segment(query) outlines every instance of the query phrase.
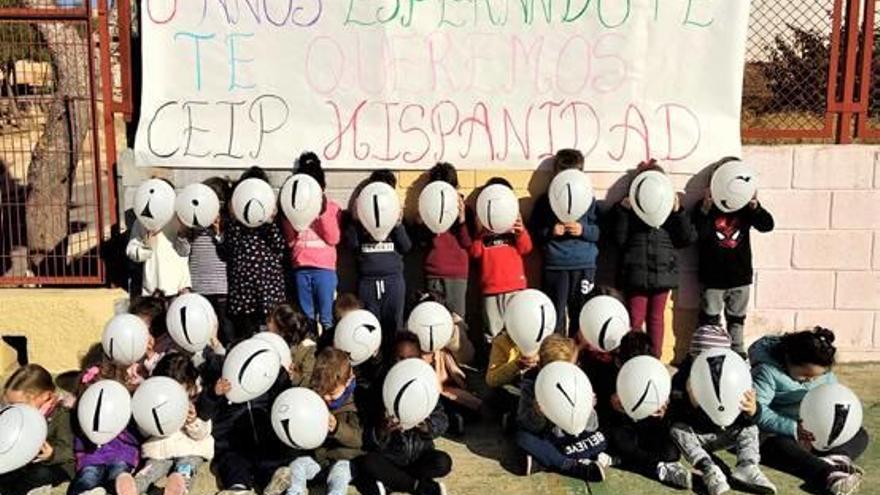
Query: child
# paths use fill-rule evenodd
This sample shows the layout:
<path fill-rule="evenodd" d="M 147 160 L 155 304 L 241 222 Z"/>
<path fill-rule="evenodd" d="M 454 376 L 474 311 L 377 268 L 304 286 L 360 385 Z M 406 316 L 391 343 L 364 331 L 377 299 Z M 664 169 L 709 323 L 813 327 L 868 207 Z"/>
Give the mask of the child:
<path fill-rule="evenodd" d="M 201 465 L 213 458 L 214 442 L 211 433 L 211 422 L 199 419 L 196 414 L 195 404 L 191 402 L 186 422 L 182 429 L 165 438 L 151 438 L 142 444 L 142 455 L 146 463 L 133 478 L 128 472 L 121 475 L 117 482 L 118 495 L 145 495 L 154 484 L 167 476 L 164 495 L 184 495 L 191 489 L 193 479 Z M 198 372 L 187 355 L 181 354 L 168 354 L 156 366 L 153 376 L 164 376 L 172 378 L 182 384 L 193 401 L 201 392 Z"/>
<path fill-rule="evenodd" d="M 354 310 L 363 309 L 363 304 L 354 293 L 345 292 L 339 294 L 334 302 L 333 309 L 333 313 L 334 327 L 323 329 L 318 338 L 317 342 L 318 352 L 324 348 L 333 346 L 335 331 L 335 324 L 339 322 L 345 315 Z"/>
<path fill-rule="evenodd" d="M 228 225 L 227 202 L 232 192 L 227 180 L 220 177 L 211 177 L 202 183 L 211 188 L 217 196 L 220 204 L 220 212 L 210 226 L 189 229 L 186 239 L 190 246 L 189 266 L 193 291 L 206 297 L 211 303 L 217 315 L 219 326 L 219 338 L 223 344 L 227 345 L 233 340 L 234 330 L 227 314 L 228 300 L 227 253 L 224 241 L 224 230 Z"/>
<path fill-rule="evenodd" d="M 523 225 L 521 217 L 518 217 L 511 233 L 496 234 L 484 229 L 477 220 L 477 233 L 471 248 L 471 256 L 481 261 L 481 288 L 483 296 L 488 335 L 493 338 L 504 328 L 503 316 L 506 305 L 515 294 L 527 286 L 523 258 L 532 248 L 532 242 L 528 232 Z M 485 187 L 497 184 L 513 189 L 505 178 L 495 177 L 486 182 Z"/>
<path fill-rule="evenodd" d="M 379 397 L 377 419 L 366 432 L 366 440 L 374 449 L 353 461 L 356 474 L 355 485 L 362 495 L 384 495 L 395 491 L 417 495 L 446 495 L 446 490 L 442 483 L 435 481 L 451 473 L 453 459 L 446 453 L 435 448 L 434 440 L 444 434 L 448 427 L 448 421 L 441 404 L 437 404 L 427 420 L 415 427 L 405 431 L 401 430 L 400 424 L 384 410 Z M 421 350 L 418 343 L 408 339 L 400 339 L 394 346 L 394 361 L 421 356 Z"/>
<path fill-rule="evenodd" d="M 309 385 L 315 364 L 316 344 L 311 331 L 314 323 L 308 320 L 305 315 L 296 310 L 292 305 L 286 303 L 278 306 L 274 309 L 267 322 L 268 331 L 280 335 L 287 343 L 291 349 L 292 364 L 288 371 L 292 386 L 297 387 Z"/>
<path fill-rule="evenodd" d="M 229 255 L 229 313 L 234 323 L 235 333 L 232 343 L 248 338 L 258 331 L 274 307 L 285 301 L 285 288 L 282 261 L 287 247 L 277 223 L 270 222 L 256 228 L 249 228 L 233 218 L 224 236 Z M 268 182 L 268 177 L 264 171 L 258 167 L 251 167 L 240 176 L 239 184 L 249 178 L 257 178 Z"/>
<path fill-rule="evenodd" d="M 466 209 L 463 196 L 459 194 L 457 198 L 459 211 L 459 216 L 447 232 L 435 234 L 425 227 L 420 216 L 418 218 L 418 227 L 419 241 L 427 250 L 425 265 L 426 288 L 443 296 L 452 311 L 463 318 L 466 314 L 466 300 L 469 265 L 468 251 L 473 243 L 466 222 Z M 455 166 L 445 162 L 440 162 L 433 166 L 428 173 L 430 182 L 443 181 L 458 189 L 459 185 Z"/>
<path fill-rule="evenodd" d="M 149 330 L 146 355 L 140 360 L 130 365 L 127 370 L 128 374 L 127 382 L 131 385 L 137 385 L 151 375 L 156 365 L 165 354 L 174 348 L 174 343 L 167 331 L 166 318 L 166 306 L 165 299 L 157 296 L 136 298 L 130 305 L 129 312 L 138 316 L 147 324 Z"/>
<path fill-rule="evenodd" d="M 272 484 L 264 491 L 264 495 L 280 495 L 282 486 L 289 485 L 285 495 L 305 495 L 307 491 L 307 483 L 313 479 L 324 469 L 329 468 L 327 479 L 327 495 L 345 495 L 352 478 L 350 461 L 361 454 L 362 440 L 362 431 L 357 409 L 354 402 L 355 378 L 347 354 L 336 349 L 326 348 L 318 355 L 310 387 L 324 399 L 330 411 L 329 432 L 324 444 L 313 452 L 296 458 L 290 465 L 290 478 L 288 482 L 280 476 L 277 483 Z"/>
<path fill-rule="evenodd" d="M 336 270 L 337 255 L 336 248 L 340 241 L 340 207 L 324 195 L 321 214 L 305 231 L 297 232 L 285 217 L 281 222 L 281 227 L 291 253 L 291 263 L 293 268 L 297 300 L 305 315 L 312 321 L 320 321 L 323 330 L 333 327 L 333 300 L 338 282 Z M 305 152 L 299 158 L 296 172 L 310 176 L 318 182 L 323 191 L 326 187 L 325 176 L 320 160 L 315 153 Z"/>
<path fill-rule="evenodd" d="M 588 211 L 577 222 L 563 223 L 558 220 L 551 207 L 548 195 L 544 194 L 537 201 L 531 217 L 530 229 L 537 243 L 543 247 L 544 264 L 542 289 L 554 302 L 557 314 L 556 333 L 565 333 L 566 314 L 569 317 L 568 335 L 573 337 L 577 333 L 579 313 L 587 295 L 592 289 L 595 277 L 600 229 L 596 222 L 596 204 L 594 200 Z M 573 149 L 562 149 L 553 157 L 553 168 L 554 174 L 570 169 L 583 170 L 584 158 L 580 151 Z"/>
<path fill-rule="evenodd" d="M 0 475 L 0 493 L 7 495 L 27 495 L 43 487 L 54 487 L 70 480 L 74 476 L 75 466 L 73 452 L 73 434 L 71 424 L 71 411 L 60 402 L 52 377 L 47 370 L 37 364 L 29 364 L 15 370 L 5 384 L 4 401 L 9 404 L 27 404 L 40 411 L 46 419 L 48 426 L 47 437 L 36 458 L 30 463 L 14 471 Z"/>
<path fill-rule="evenodd" d="M 748 491 L 761 494 L 776 494 L 776 487 L 760 469 L 760 450 L 759 431 L 756 423 L 761 411 L 754 390 L 747 390 L 739 404 L 742 411 L 733 424 L 725 428 L 718 427 L 706 414 L 694 399 L 690 383 L 690 376 L 693 359 L 702 351 L 714 348 L 730 348 L 730 337 L 723 328 L 716 326 L 702 326 L 695 331 L 688 356 L 673 377 L 669 411 L 672 438 L 688 463 L 702 472 L 702 478 L 709 495 L 718 495 L 730 491 L 728 480 L 721 468 L 717 466 L 712 456 L 714 450 L 733 449 L 738 462 L 730 477 Z"/>
<path fill-rule="evenodd" d="M 752 228 L 760 232 L 771 232 L 774 227 L 774 219 L 755 197 L 743 208 L 733 213 L 724 213 L 713 204 L 711 190 L 707 188 L 702 203 L 694 208 L 692 216 L 698 236 L 699 260 L 699 279 L 702 286 L 700 325 L 718 325 L 723 310 L 728 333 L 731 337 L 733 350 L 744 357 L 743 331 L 753 274 L 750 232 Z M 715 165 L 715 169 L 726 163 L 738 159 L 729 157 L 721 160 Z"/>
<path fill-rule="evenodd" d="M 638 421 L 633 421 L 623 410 L 616 388 L 617 377 L 620 369 L 627 361 L 635 357 L 652 354 L 652 343 L 649 336 L 642 332 L 630 332 L 622 338 L 619 347 L 612 352 L 613 360 L 610 367 L 591 367 L 586 370 L 597 396 L 597 410 L 602 431 L 607 434 L 609 445 L 609 452 L 619 458 L 622 465 L 647 477 L 656 479 L 672 487 L 689 489 L 693 486 L 691 472 L 679 462 L 680 455 L 678 449 L 669 435 L 670 426 L 665 416 L 666 406 L 652 416 Z"/>
<path fill-rule="evenodd" d="M 696 231 L 681 206 L 680 196 L 676 195 L 672 212 L 661 228 L 654 228 L 646 224 L 633 212 L 628 198 L 624 198 L 614 211 L 614 221 L 613 236 L 616 243 L 622 250 L 621 259 L 621 277 L 623 287 L 626 293 L 632 328 L 641 329 L 647 319 L 647 332 L 653 341 L 653 353 L 657 358 L 662 354 L 665 326 L 664 316 L 666 304 L 670 291 L 678 286 L 678 270 L 676 249 L 686 247 L 696 239 Z M 636 174 L 648 171 L 657 171 L 663 173 L 663 169 L 653 160 L 639 164 Z"/>
<path fill-rule="evenodd" d="M 607 442 L 602 432 L 598 430 L 598 416 L 593 413 L 584 432 L 576 436 L 567 434 L 550 422 L 541 412 L 535 394 L 535 381 L 540 369 L 534 368 L 521 383 L 521 397 L 519 403 L 517 418 L 518 430 L 516 436 L 516 444 L 543 466 L 565 475 L 580 479 L 586 482 L 603 481 L 605 477 L 605 470 L 610 464 L 610 457 L 604 453 L 607 446 Z M 578 353 L 574 340 L 554 333 L 543 341 L 539 351 L 539 360 L 542 366 L 557 361 L 577 362 Z"/>
<path fill-rule="evenodd" d="M 826 488 L 828 493 L 835 495 L 849 495 L 857 490 L 865 471 L 853 462 L 866 451 L 869 441 L 867 431 L 861 427 L 851 440 L 826 452 L 818 452 L 812 446 L 813 435 L 799 422 L 801 402 L 808 391 L 821 385 L 837 383 L 837 378 L 832 370 L 836 353 L 834 332 L 826 328 L 817 327 L 813 329 L 776 336 L 763 336 L 749 348 L 749 357 L 754 366 L 752 373 L 760 409 L 757 415 L 757 423 L 762 433 L 761 452 L 769 465 L 799 477 L 813 486 Z"/>
<path fill-rule="evenodd" d="M 143 264 L 142 291 L 143 295 L 150 295 L 158 290 L 166 297 L 175 296 L 181 291 L 192 287 L 188 263 L 189 249 L 189 244 L 179 236 L 181 225 L 175 215 L 160 231 L 148 231 L 139 221 L 135 221 L 129 234 L 130 238 L 126 250 L 127 256 L 136 263 Z"/>
<path fill-rule="evenodd" d="M 403 270 L 403 258 L 410 250 L 412 246 L 411 241 L 403 225 L 399 222 L 390 233 L 387 240 L 377 241 L 363 228 L 358 219 L 356 207 L 352 209 L 353 221 L 348 223 L 345 233 L 346 246 L 354 252 L 357 259 L 359 276 L 358 285 L 358 296 L 363 303 L 365 308 L 378 317 L 383 330 L 383 342 L 386 347 L 393 339 L 393 334 L 403 328 L 403 317 L 406 292 Z M 366 183 L 383 182 L 396 188 L 396 178 L 390 170 L 384 169 L 372 172 Z"/>
<path fill-rule="evenodd" d="M 119 493 L 120 476 L 126 473 L 131 473 L 140 463 L 140 440 L 133 426 L 130 426 L 108 443 L 98 446 L 89 441 L 80 430 L 78 422 L 74 419 L 74 451 L 77 471 L 68 488 L 67 495 L 80 495 L 102 487 L 111 493 Z M 124 384 L 131 391 L 136 387 L 126 382 L 126 369 L 106 360 L 100 365 L 86 369 L 82 374 L 80 382 L 80 395 L 91 384 L 103 379 L 112 379 Z"/>

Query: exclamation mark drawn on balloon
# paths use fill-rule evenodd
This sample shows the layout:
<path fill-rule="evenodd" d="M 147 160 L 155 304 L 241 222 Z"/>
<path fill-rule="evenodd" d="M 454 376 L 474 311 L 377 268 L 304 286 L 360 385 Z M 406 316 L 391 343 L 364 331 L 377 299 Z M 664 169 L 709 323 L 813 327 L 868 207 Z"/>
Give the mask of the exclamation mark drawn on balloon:
<path fill-rule="evenodd" d="M 487 219 L 490 230 L 494 230 L 492 219 L 492 206 L 493 200 L 489 200 L 487 204 Z"/>
<path fill-rule="evenodd" d="M 404 395 L 406 391 L 416 380 L 414 377 L 404 384 L 398 392 L 395 398 L 393 406 L 394 410 L 394 416 L 399 419 L 401 417 L 400 410 L 400 404 Z"/>
<path fill-rule="evenodd" d="M 434 325 L 428 325 L 429 333 L 429 348 L 432 352 L 434 349 L 434 334 L 433 329 Z"/>
<path fill-rule="evenodd" d="M 850 410 L 850 404 L 835 404 L 834 416 L 831 431 L 830 431 L 827 443 L 829 446 L 832 445 L 842 432 L 846 424 Z"/>
<path fill-rule="evenodd" d="M 653 380 L 649 380 L 642 394 L 638 400 L 631 409 L 631 413 L 635 411 L 646 402 L 648 398 L 650 393 L 653 392 L 653 403 L 659 403 L 659 394 L 656 389 L 656 387 Z"/>
<path fill-rule="evenodd" d="M 568 393 L 565 390 L 559 382 L 556 382 L 556 387 L 562 394 L 572 407 L 573 408 L 575 407 L 575 403 Z"/>
<path fill-rule="evenodd" d="M 188 333 L 187 318 L 186 319 L 187 311 L 187 306 L 182 306 L 179 311 L 181 324 L 183 331 L 184 336 L 187 342 L 192 345 L 193 343 Z"/>
<path fill-rule="evenodd" d="M 544 335 L 546 322 L 546 316 L 545 309 L 544 305 L 540 305 L 540 322 L 539 331 L 536 340 L 537 344 L 541 342 Z"/>
<path fill-rule="evenodd" d="M 440 210 L 438 222 L 440 224 L 442 224 L 445 214 L 445 191 L 441 190 L 440 193 Z"/>
<path fill-rule="evenodd" d="M 100 419 L 103 400 L 104 391 L 103 387 L 99 392 L 99 394 L 96 405 L 94 411 L 92 421 L 92 430 L 96 432 L 100 432 Z"/>
<path fill-rule="evenodd" d="M 154 423 L 161 436 L 165 436 L 165 432 L 158 415 L 158 409 L 163 406 L 167 404 L 167 401 L 153 407 L 151 412 L 153 417 Z"/>
<path fill-rule="evenodd" d="M 726 411 L 720 395 L 721 381 L 724 363 L 726 359 L 726 355 L 719 355 L 717 356 L 711 356 L 707 358 L 707 364 L 708 364 L 717 400 L 719 404 L 717 409 L 721 412 Z"/>
<path fill-rule="evenodd" d="M 109 344 L 109 346 L 108 353 L 111 360 L 114 360 L 114 340 L 115 339 L 111 338 Z"/>
<path fill-rule="evenodd" d="M 291 206 L 295 211 L 297 208 L 297 194 L 298 190 L 299 180 L 294 180 L 293 185 L 291 197 Z"/>
<path fill-rule="evenodd" d="M 572 211 L 573 203 L 573 199 L 571 186 L 570 182 L 566 184 L 568 199 L 568 214 L 570 215 Z"/>
<path fill-rule="evenodd" d="M 380 211 L 378 195 L 373 195 L 373 211 L 375 222 L 375 226 L 377 229 L 380 228 L 381 221 L 380 216 Z"/>
<path fill-rule="evenodd" d="M 605 341 L 607 334 L 608 329 L 612 321 L 610 316 L 603 324 L 600 330 L 599 337 L 598 339 L 600 348 L 604 350 L 606 349 L 606 345 Z"/>
<path fill-rule="evenodd" d="M 192 222 L 194 227 L 202 227 L 202 226 L 199 221 L 197 216 L 196 211 L 193 211 L 193 217 Z M 198 207 L 199 203 L 198 199 L 192 199 L 191 203 L 194 207 Z"/>

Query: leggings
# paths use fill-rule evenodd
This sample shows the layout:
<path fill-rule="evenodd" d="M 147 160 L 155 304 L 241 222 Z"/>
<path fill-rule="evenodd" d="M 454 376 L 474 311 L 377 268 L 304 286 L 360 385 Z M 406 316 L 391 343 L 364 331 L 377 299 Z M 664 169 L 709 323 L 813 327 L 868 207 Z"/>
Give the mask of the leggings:
<path fill-rule="evenodd" d="M 660 463 L 677 462 L 680 457 L 679 451 L 672 439 L 669 432 L 669 426 L 657 418 L 649 417 L 637 422 L 612 426 L 608 428 L 607 433 L 609 440 L 609 449 L 621 458 L 622 464 L 641 474 L 652 478 L 656 476 L 657 466 Z"/>
<path fill-rule="evenodd" d="M 447 453 L 438 450 L 432 449 L 423 453 L 417 460 L 406 466 L 399 466 L 380 453 L 372 452 L 355 459 L 354 464 L 356 476 L 355 485 L 361 494 L 370 495 L 377 493 L 376 486 L 376 481 L 382 482 L 388 493 L 397 492 L 414 493 L 419 480 L 432 480 L 446 476 L 452 469 L 452 459 Z"/>
<path fill-rule="evenodd" d="M 665 328 L 664 321 L 665 307 L 670 290 L 662 290 L 660 291 L 636 291 L 629 293 L 627 299 L 632 329 L 640 329 L 647 321 L 647 332 L 651 339 L 654 356 L 659 358 L 662 352 Z"/>
<path fill-rule="evenodd" d="M 793 437 L 772 435 L 766 438 L 761 445 L 762 458 L 765 464 L 781 471 L 786 472 L 816 486 L 824 486 L 828 476 L 838 468 L 822 460 L 821 456 L 834 455 L 845 455 L 854 460 L 860 456 L 866 449 L 869 442 L 869 437 L 865 429 L 861 428 L 851 440 L 838 447 L 826 452 L 809 451 L 805 449 Z"/>
<path fill-rule="evenodd" d="M 0 489 L 4 495 L 25 495 L 32 490 L 45 486 L 56 486 L 62 484 L 70 479 L 69 475 L 60 467 L 56 465 L 46 465 L 38 463 L 31 463 L 17 470 L 1 475 L 0 476 Z"/>

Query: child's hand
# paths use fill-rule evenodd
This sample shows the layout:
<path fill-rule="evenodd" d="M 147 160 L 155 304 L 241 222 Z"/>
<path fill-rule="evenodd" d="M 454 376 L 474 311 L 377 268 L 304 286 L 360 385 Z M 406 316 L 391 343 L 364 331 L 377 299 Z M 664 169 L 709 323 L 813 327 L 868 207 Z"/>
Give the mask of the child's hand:
<path fill-rule="evenodd" d="M 627 210 L 631 210 L 632 206 L 629 198 L 628 196 L 623 198 L 620 202 L 620 206 Z"/>
<path fill-rule="evenodd" d="M 292 382 L 298 382 L 301 374 L 299 367 L 296 363 L 291 363 L 288 369 L 288 374 Z"/>
<path fill-rule="evenodd" d="M 517 219 L 513 226 L 513 232 L 516 234 L 520 234 L 524 229 L 524 227 L 521 215 L 518 215 Z"/>
<path fill-rule="evenodd" d="M 538 365 L 539 361 L 538 356 L 528 356 L 522 355 L 517 361 L 517 365 L 522 371 L 526 371 L 534 368 Z"/>
<path fill-rule="evenodd" d="M 580 237 L 583 232 L 583 226 L 578 222 L 571 222 L 566 224 L 565 225 L 565 231 L 569 234 L 575 237 Z"/>
<path fill-rule="evenodd" d="M 809 452 L 813 450 L 812 442 L 815 440 L 815 436 L 810 432 L 804 429 L 802 422 L 799 421 L 797 425 L 797 439 L 800 444 Z"/>
<path fill-rule="evenodd" d="M 401 431 L 402 428 L 400 424 L 398 419 L 392 416 L 386 416 L 382 425 L 382 430 L 387 433 L 391 433 L 397 431 Z"/>
<path fill-rule="evenodd" d="M 674 197 L 673 212 L 677 212 L 681 210 L 682 206 L 682 200 L 683 194 L 679 192 L 678 192 L 674 194 Z"/>
<path fill-rule="evenodd" d="M 613 410 L 622 413 L 626 413 L 621 402 L 618 394 L 614 393 L 610 398 L 610 403 Z"/>
<path fill-rule="evenodd" d="M 48 442 L 44 442 L 41 447 L 39 452 L 35 458 L 33 462 L 43 462 L 49 460 L 52 456 L 54 452 L 54 448 Z"/>
<path fill-rule="evenodd" d="M 560 237 L 564 235 L 566 231 L 566 227 L 563 223 L 558 223 L 554 226 L 553 231 L 553 235 L 556 237 Z"/>
<path fill-rule="evenodd" d="M 668 402 L 662 405 L 652 416 L 658 418 L 663 418 L 665 415 L 667 411 L 668 406 Z"/>
<path fill-rule="evenodd" d="M 332 414 L 330 414 L 328 420 L 328 430 L 330 433 L 334 433 L 336 431 L 338 424 L 336 417 Z"/>
<path fill-rule="evenodd" d="M 704 196 L 702 201 L 701 208 L 703 213 L 706 214 L 711 210 L 713 203 L 711 192 L 711 189 L 707 187 L 704 192 Z"/>
<path fill-rule="evenodd" d="M 754 389 L 750 389 L 745 392 L 741 401 L 740 402 L 740 407 L 742 411 L 746 413 L 749 417 L 753 417 L 757 413 L 757 408 L 756 393 Z"/>
<path fill-rule="evenodd" d="M 757 197 L 757 192 L 756 192 L 752 199 L 749 201 L 748 205 L 752 210 L 756 210 L 758 208 L 759 204 Z"/>
<path fill-rule="evenodd" d="M 220 378 L 216 383 L 214 389 L 216 395 L 220 396 L 224 396 L 230 391 L 232 387 L 230 382 L 224 378 Z"/>
<path fill-rule="evenodd" d="M 190 403 L 188 410 L 186 420 L 186 424 L 190 424 L 194 422 L 197 418 L 197 411 L 194 405 Z"/>
<path fill-rule="evenodd" d="M 212 226 L 216 234 L 218 235 L 222 233 L 222 224 L 221 215 L 218 215 L 214 220 L 212 224 Z"/>
<path fill-rule="evenodd" d="M 466 208 L 463 195 L 459 194 L 458 199 L 458 206 L 459 210 L 458 219 L 459 223 L 464 224 L 466 221 Z"/>

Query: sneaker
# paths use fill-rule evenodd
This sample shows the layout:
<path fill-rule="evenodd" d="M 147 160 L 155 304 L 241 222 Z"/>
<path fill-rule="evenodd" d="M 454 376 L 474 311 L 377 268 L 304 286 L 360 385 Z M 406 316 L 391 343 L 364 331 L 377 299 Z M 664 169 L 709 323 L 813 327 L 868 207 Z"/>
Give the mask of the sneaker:
<path fill-rule="evenodd" d="M 162 495 L 186 495 L 187 491 L 186 480 L 180 473 L 172 473 L 167 477 L 167 481 Z"/>
<path fill-rule="evenodd" d="M 598 455 L 595 461 L 603 470 L 603 471 L 616 464 L 615 459 L 611 456 L 601 451 Z"/>
<path fill-rule="evenodd" d="M 845 455 L 841 455 L 830 455 L 821 457 L 822 460 L 830 464 L 839 470 L 849 474 L 856 473 L 862 475 L 866 474 L 863 468 L 853 463 L 852 459 Z"/>
<path fill-rule="evenodd" d="M 858 473 L 848 473 L 841 471 L 835 471 L 829 475 L 826 482 L 827 484 L 828 492 L 832 495 L 851 495 L 857 491 L 862 481 L 862 475 Z"/>
<path fill-rule="evenodd" d="M 720 495 L 729 492 L 731 489 L 724 474 L 720 468 L 713 464 L 703 471 L 703 481 L 709 495 Z"/>
<path fill-rule="evenodd" d="M 51 495 L 52 487 L 51 485 L 44 485 L 46 486 L 39 487 L 28 491 L 26 495 Z"/>
<path fill-rule="evenodd" d="M 573 476 L 586 482 L 602 482 L 605 478 L 605 471 L 601 464 L 593 461 L 584 459 L 585 460 L 579 460 L 571 474 Z"/>
<path fill-rule="evenodd" d="M 384 486 L 382 482 L 378 481 L 376 481 L 377 493 L 379 495 L 386 495 L 386 491 Z"/>
<path fill-rule="evenodd" d="M 139 495 L 134 478 L 130 473 L 122 473 L 115 479 L 115 492 L 119 495 Z"/>
<path fill-rule="evenodd" d="M 777 488 L 761 470 L 758 465 L 751 463 L 748 464 L 738 465 L 731 474 L 731 479 L 740 484 L 746 491 L 762 495 L 772 495 L 777 493 Z"/>
<path fill-rule="evenodd" d="M 251 489 L 243 485 L 234 485 L 229 488 L 221 491 L 216 494 L 218 495 L 256 495 L 253 489 Z"/>
<path fill-rule="evenodd" d="M 447 495 L 447 490 L 443 482 L 438 482 L 438 485 L 440 489 L 440 495 Z"/>
<path fill-rule="evenodd" d="M 274 473 L 269 483 L 264 491 L 264 495 L 283 495 L 290 486 L 291 484 L 291 469 L 286 466 L 277 469 Z"/>
<path fill-rule="evenodd" d="M 526 453 L 524 462 L 525 464 L 524 468 L 525 476 L 531 476 L 533 469 L 533 458 L 531 455 L 527 454 Z"/>
<path fill-rule="evenodd" d="M 657 472 L 658 480 L 667 485 L 677 488 L 690 490 L 693 486 L 693 482 L 691 470 L 687 468 L 679 462 L 669 462 L 667 463 L 659 463 L 657 466 Z"/>
<path fill-rule="evenodd" d="M 97 487 L 82 493 L 79 495 L 107 495 L 107 493 L 105 489 L 101 487 Z"/>
<path fill-rule="evenodd" d="M 445 495 L 445 488 L 439 483 L 431 479 L 421 479 L 416 486 L 415 495 Z"/>

